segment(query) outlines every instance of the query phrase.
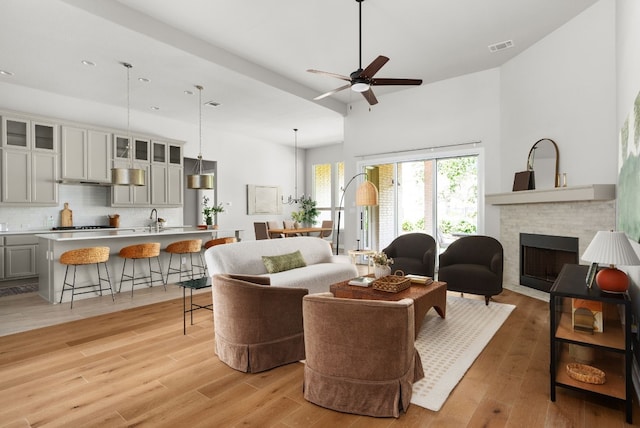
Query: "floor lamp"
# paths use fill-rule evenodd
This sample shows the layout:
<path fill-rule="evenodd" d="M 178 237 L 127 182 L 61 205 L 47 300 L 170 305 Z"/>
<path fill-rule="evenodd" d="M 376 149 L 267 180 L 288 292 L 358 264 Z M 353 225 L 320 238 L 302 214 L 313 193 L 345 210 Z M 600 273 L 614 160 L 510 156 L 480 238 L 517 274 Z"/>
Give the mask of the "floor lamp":
<path fill-rule="evenodd" d="M 378 205 L 378 191 L 374 184 L 366 179 L 363 183 L 359 185 L 356 191 L 356 206 L 374 206 Z M 338 219 L 336 233 L 336 255 L 339 255 L 339 239 L 341 216 L 341 212 L 343 207 L 344 197 L 347 189 L 352 182 L 359 176 L 368 176 L 363 172 L 357 174 L 352 177 L 344 188 L 342 196 L 340 201 L 338 213 Z"/>

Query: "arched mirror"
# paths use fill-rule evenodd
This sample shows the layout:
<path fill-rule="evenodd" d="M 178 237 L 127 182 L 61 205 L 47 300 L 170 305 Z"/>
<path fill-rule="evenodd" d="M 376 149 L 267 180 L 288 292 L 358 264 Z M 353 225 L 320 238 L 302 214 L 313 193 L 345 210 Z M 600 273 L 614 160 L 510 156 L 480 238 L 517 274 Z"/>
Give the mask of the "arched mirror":
<path fill-rule="evenodd" d="M 535 172 L 535 188 L 540 189 L 559 187 L 559 154 L 557 145 L 552 139 L 544 138 L 537 141 L 532 147 L 529 153 L 527 163 L 527 170 Z"/>

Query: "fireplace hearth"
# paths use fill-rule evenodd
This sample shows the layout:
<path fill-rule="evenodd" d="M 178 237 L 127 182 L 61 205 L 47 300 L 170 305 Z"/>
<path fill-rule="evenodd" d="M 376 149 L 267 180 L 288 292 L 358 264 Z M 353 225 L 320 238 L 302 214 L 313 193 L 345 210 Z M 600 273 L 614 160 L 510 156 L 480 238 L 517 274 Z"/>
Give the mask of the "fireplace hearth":
<path fill-rule="evenodd" d="M 561 236 L 521 233 L 520 236 L 520 284 L 540 290 L 548 292 L 553 284 L 564 264 L 578 264 L 578 256 L 579 242 L 578 238 Z"/>

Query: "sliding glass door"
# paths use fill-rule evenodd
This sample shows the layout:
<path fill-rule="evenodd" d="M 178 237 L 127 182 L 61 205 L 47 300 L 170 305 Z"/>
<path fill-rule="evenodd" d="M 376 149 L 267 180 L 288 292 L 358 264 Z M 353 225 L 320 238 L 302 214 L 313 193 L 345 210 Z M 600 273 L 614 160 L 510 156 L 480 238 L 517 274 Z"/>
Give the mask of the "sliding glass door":
<path fill-rule="evenodd" d="M 364 208 L 361 224 L 364 248 L 383 249 L 396 237 L 402 234 L 414 232 L 427 233 L 436 239 L 442 250 L 454 239 L 465 234 L 475 234 L 478 228 L 478 155 L 473 155 L 401 161 L 367 166 L 368 176 L 379 189 L 379 206 Z"/>

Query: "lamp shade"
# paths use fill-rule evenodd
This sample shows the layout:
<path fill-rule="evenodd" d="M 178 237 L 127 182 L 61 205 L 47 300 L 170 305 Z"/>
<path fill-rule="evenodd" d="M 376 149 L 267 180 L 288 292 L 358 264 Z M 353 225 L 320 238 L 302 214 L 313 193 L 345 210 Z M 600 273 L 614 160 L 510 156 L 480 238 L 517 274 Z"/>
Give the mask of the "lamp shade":
<path fill-rule="evenodd" d="M 378 190 L 372 182 L 366 180 L 361 184 L 359 185 L 356 191 L 356 206 L 378 206 Z"/>
<path fill-rule="evenodd" d="M 145 186 L 145 171 L 141 169 L 131 168 L 112 168 L 111 173 L 112 180 L 112 184 L 114 185 Z"/>
<path fill-rule="evenodd" d="M 640 264 L 640 260 L 630 244 L 624 232 L 604 231 L 598 231 L 582 256 L 582 260 L 600 264 L 607 264 L 611 267 L 600 270 L 596 276 L 595 280 L 602 291 L 619 293 L 627 290 L 629 281 L 627 275 L 623 272 L 615 268 L 615 265 L 631 266 Z"/>
<path fill-rule="evenodd" d="M 190 189 L 214 189 L 214 184 L 213 175 L 205 174 L 198 174 L 194 175 L 187 175 L 187 187 Z"/>
<path fill-rule="evenodd" d="M 582 259 L 589 262 L 602 264 L 630 266 L 635 265 L 640 265 L 640 260 L 638 256 L 631 246 L 625 233 L 618 231 L 598 231 L 584 253 Z"/>

